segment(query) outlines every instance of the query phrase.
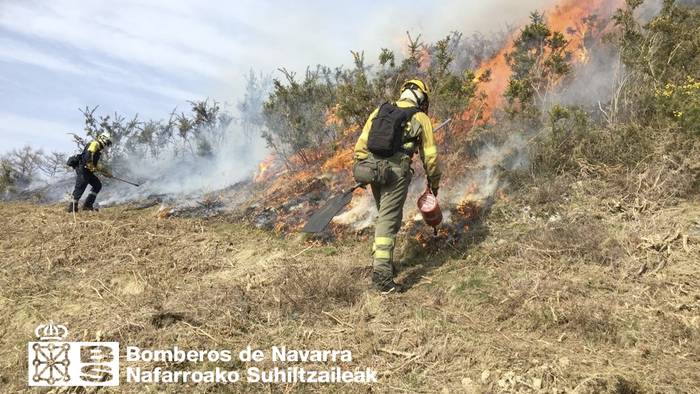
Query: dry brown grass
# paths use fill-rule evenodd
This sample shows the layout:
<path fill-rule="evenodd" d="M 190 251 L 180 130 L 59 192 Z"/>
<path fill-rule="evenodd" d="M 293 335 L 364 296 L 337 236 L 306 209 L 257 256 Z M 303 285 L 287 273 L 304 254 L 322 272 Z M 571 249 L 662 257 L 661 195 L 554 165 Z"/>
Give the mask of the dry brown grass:
<path fill-rule="evenodd" d="M 567 180 L 535 190 L 524 188 L 505 199 L 497 201 L 486 220 L 451 246 L 430 243 L 424 250 L 405 238 L 411 254 L 398 279 L 414 281 L 406 294 L 381 296 L 370 289 L 368 276 L 369 242 L 357 242 L 350 236 L 331 245 L 284 240 L 231 219 L 156 219 L 157 208 L 132 212 L 118 207 L 74 217 L 61 212 L 61 207 L 26 204 L 0 204 L 4 227 L 0 240 L 0 392 L 26 391 L 26 342 L 32 339 L 35 325 L 51 319 L 68 325 L 73 340 L 110 339 L 147 348 L 229 348 L 286 346 L 310 349 L 352 349 L 354 367 L 371 367 L 381 372 L 379 385 L 373 386 L 166 386 L 150 387 L 169 392 L 257 392 L 263 389 L 272 392 L 575 392 L 579 393 L 696 392 L 700 374 L 700 202 L 680 193 L 664 201 L 654 172 L 641 169 L 635 176 L 607 168 L 592 168 L 607 174 Z M 121 385 L 120 392 L 142 392 L 143 386 Z M 635 194 L 622 198 L 608 190 L 634 190 Z M 639 192 L 630 186 L 644 173 Z M 675 188 L 687 187 L 670 180 L 662 184 Z M 178 367 L 203 369 L 199 364 Z M 228 368 L 245 367 L 233 362 Z M 654 205 L 643 205 L 653 197 Z"/>
<path fill-rule="evenodd" d="M 278 305 L 282 313 L 288 316 L 292 315 L 313 315 L 319 311 L 331 311 L 339 308 L 352 307 L 358 302 L 364 289 L 361 283 L 369 277 L 362 274 L 361 270 L 335 264 L 321 263 L 312 264 L 292 263 L 284 268 L 277 279 L 269 284 L 270 287 L 277 290 Z"/>

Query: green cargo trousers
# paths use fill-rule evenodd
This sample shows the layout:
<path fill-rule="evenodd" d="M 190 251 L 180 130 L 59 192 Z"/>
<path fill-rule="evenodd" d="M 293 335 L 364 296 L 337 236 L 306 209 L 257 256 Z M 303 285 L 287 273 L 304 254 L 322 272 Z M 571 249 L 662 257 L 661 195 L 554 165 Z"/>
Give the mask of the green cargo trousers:
<path fill-rule="evenodd" d="M 383 279 L 392 279 L 394 276 L 393 257 L 396 235 L 401 227 L 403 215 L 403 208 L 407 195 L 412 173 L 410 167 L 411 161 L 410 157 L 402 153 L 398 153 L 385 160 L 390 164 L 392 176 L 385 185 L 371 184 L 372 191 L 378 211 L 378 216 L 375 228 L 375 234 L 373 246 L 373 273 Z"/>

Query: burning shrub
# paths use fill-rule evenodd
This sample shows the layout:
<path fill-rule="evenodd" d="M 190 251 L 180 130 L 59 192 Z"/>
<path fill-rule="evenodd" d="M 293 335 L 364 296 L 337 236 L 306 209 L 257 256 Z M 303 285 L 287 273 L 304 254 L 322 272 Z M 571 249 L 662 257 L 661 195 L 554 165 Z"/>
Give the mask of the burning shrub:
<path fill-rule="evenodd" d="M 484 80 L 484 75 L 479 77 L 471 70 L 466 68 L 453 71 L 456 52 L 459 47 L 462 37 L 461 33 L 454 33 L 437 42 L 431 47 L 432 57 L 431 65 L 428 71 L 428 82 L 432 90 L 431 104 L 433 115 L 440 119 L 454 118 L 456 114 L 463 112 L 470 104 L 472 100 L 478 97 L 483 98 L 478 92 L 478 84 Z"/>
<path fill-rule="evenodd" d="M 544 14 L 533 12 L 530 17 L 531 23 L 523 28 L 520 34 L 513 43 L 513 51 L 506 54 L 506 59 L 513 72 L 505 92 L 510 107 L 508 111 L 512 114 L 519 113 L 526 118 L 535 119 L 539 116 L 539 107 L 546 103 L 547 97 L 557 83 L 571 71 L 571 52 L 566 49 L 568 42 L 561 32 L 551 30 L 546 23 Z"/>

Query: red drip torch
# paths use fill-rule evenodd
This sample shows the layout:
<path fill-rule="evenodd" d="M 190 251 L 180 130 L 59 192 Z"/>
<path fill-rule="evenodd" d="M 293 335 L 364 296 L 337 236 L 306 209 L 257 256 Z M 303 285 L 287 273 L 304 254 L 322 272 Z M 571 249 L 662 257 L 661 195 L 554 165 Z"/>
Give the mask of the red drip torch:
<path fill-rule="evenodd" d="M 442 222 L 442 213 L 436 196 L 431 191 L 429 186 L 419 198 L 417 202 L 418 209 L 419 209 L 423 219 L 428 225 L 433 227 L 435 236 L 437 236 L 437 226 Z"/>

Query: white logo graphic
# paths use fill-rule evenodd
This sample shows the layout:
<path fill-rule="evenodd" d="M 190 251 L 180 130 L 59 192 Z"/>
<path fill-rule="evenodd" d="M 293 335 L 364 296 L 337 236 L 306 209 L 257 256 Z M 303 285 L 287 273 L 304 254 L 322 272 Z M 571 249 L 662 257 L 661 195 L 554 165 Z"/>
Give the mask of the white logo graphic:
<path fill-rule="evenodd" d="M 28 386 L 115 386 L 119 384 L 119 342 L 65 342 L 69 330 L 63 325 L 55 325 L 51 323 L 40 325 L 34 330 L 39 342 L 28 342 Z"/>

